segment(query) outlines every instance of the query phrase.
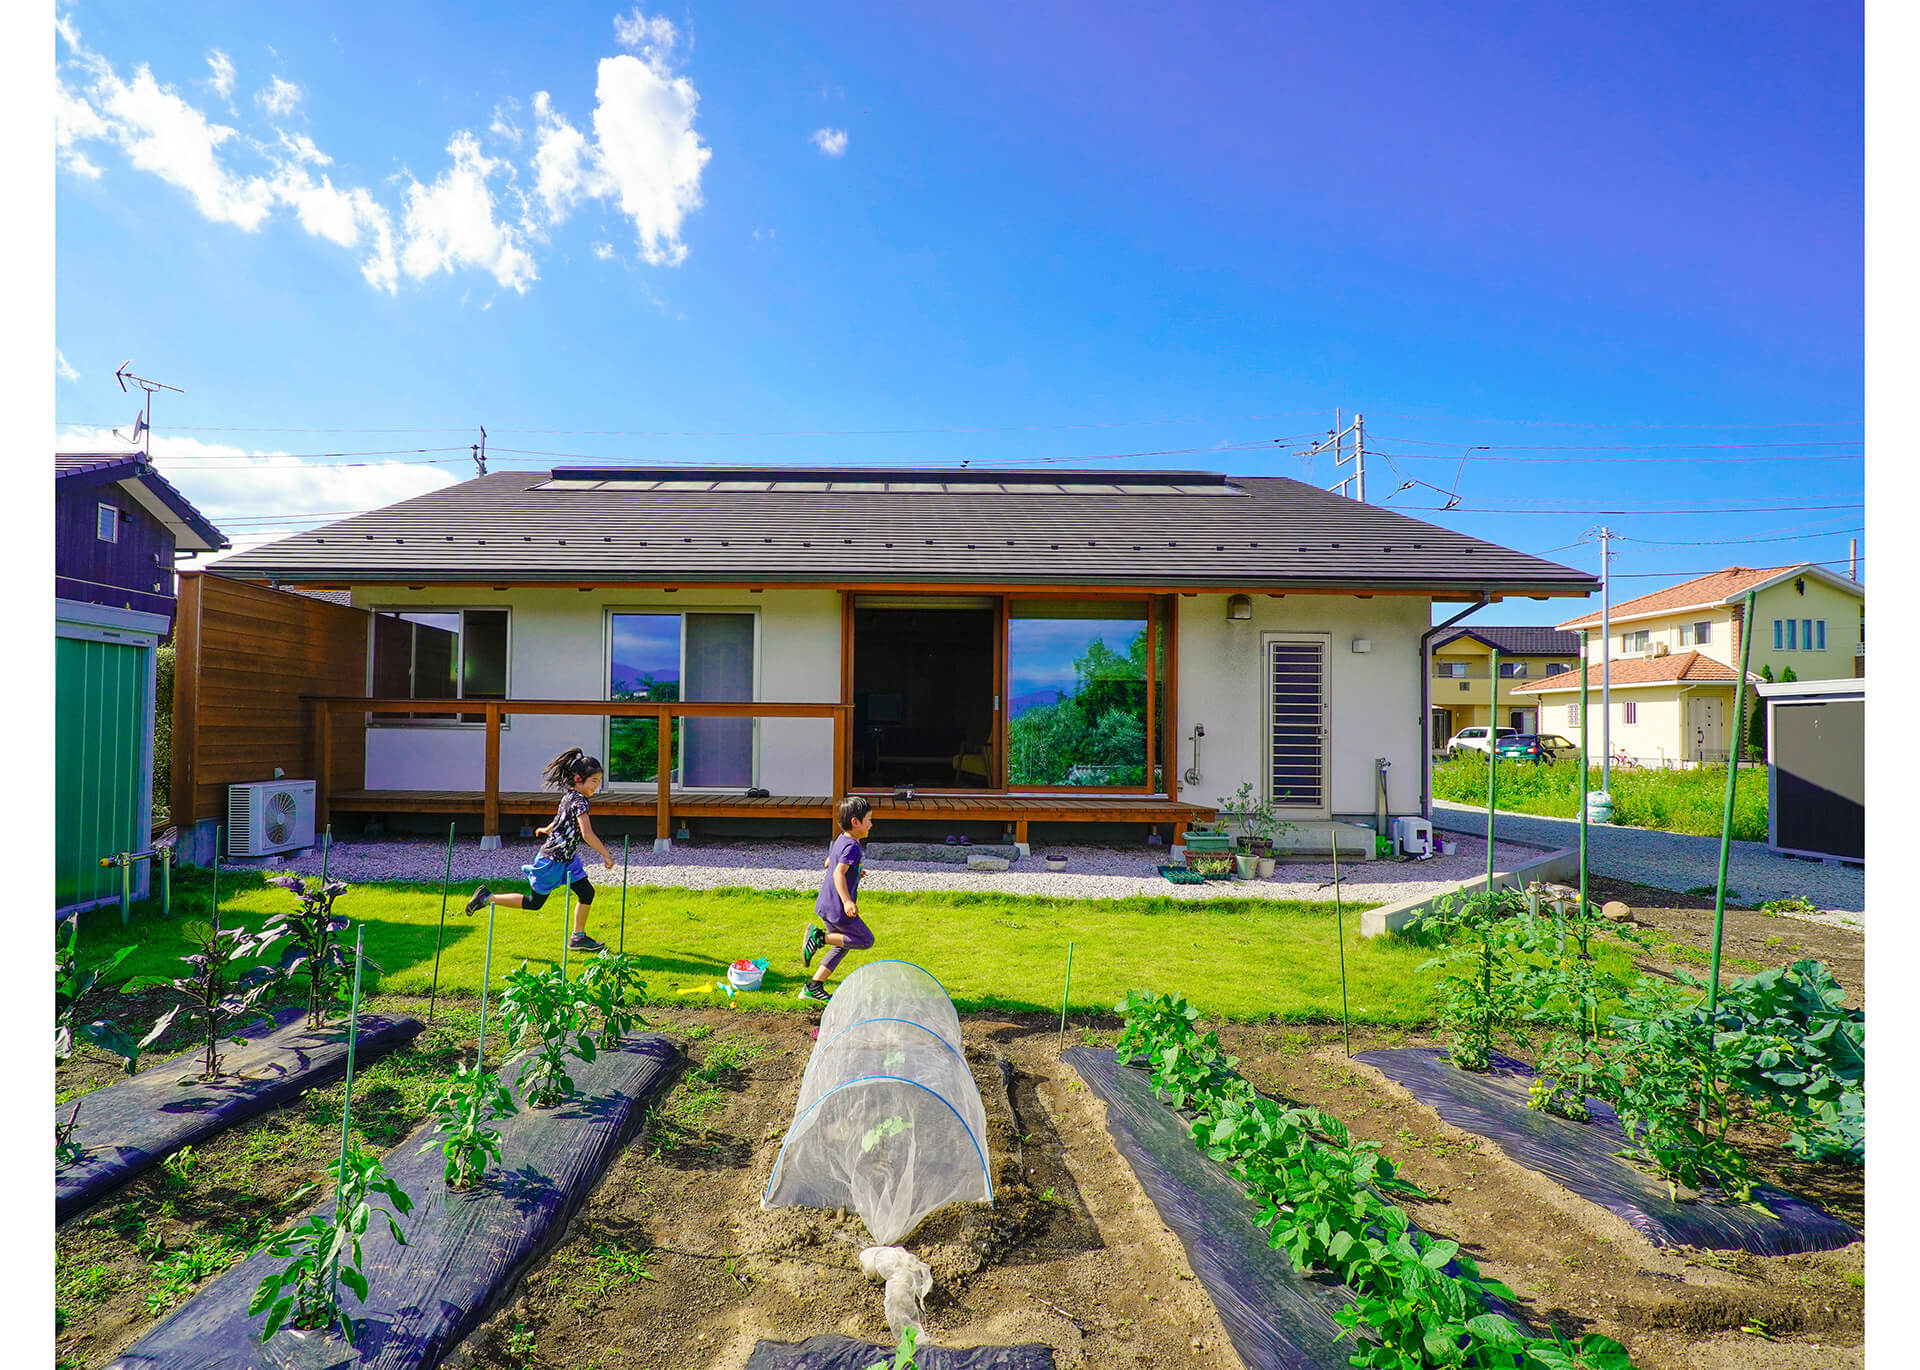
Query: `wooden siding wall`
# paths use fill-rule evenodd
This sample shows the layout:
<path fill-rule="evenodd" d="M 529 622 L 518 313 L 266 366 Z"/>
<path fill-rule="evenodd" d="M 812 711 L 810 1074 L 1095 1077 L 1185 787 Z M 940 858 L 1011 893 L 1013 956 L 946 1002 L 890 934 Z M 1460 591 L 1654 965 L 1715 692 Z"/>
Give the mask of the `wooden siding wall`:
<path fill-rule="evenodd" d="M 180 575 L 179 609 L 175 630 L 176 658 L 171 809 L 174 822 L 182 827 L 202 819 L 225 820 L 227 784 L 270 779 L 276 765 L 292 780 L 316 777 L 312 708 L 301 696 L 365 696 L 368 612 L 205 573 L 188 571 Z M 364 787 L 364 721 L 361 715 L 340 713 L 332 728 L 331 775 L 336 788 Z"/>
<path fill-rule="evenodd" d="M 174 540 L 170 530 L 116 483 L 101 483 L 74 490 L 72 479 L 56 486 L 55 547 L 59 595 L 73 600 L 158 613 L 172 613 Z M 96 515 L 98 504 L 111 504 L 123 514 L 117 543 L 97 538 Z"/>

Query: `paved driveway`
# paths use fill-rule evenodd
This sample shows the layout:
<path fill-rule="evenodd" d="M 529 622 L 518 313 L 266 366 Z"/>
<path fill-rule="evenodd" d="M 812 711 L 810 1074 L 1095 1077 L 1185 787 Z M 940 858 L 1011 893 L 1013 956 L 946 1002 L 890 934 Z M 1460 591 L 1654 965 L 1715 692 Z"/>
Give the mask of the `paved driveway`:
<path fill-rule="evenodd" d="M 1678 891 L 1717 883 L 1719 839 L 1628 827 L 1589 825 L 1589 869 L 1612 878 Z M 1746 906 L 1800 894 L 1852 926 L 1864 926 L 1864 871 L 1859 866 L 1824 863 L 1776 855 L 1762 843 L 1734 841 L 1729 856 L 1728 886 Z M 1556 847 L 1578 847 L 1578 820 L 1501 813 L 1496 816 L 1496 839 Z M 1484 809 L 1435 800 L 1434 821 L 1436 828 L 1484 836 L 1486 820 Z"/>

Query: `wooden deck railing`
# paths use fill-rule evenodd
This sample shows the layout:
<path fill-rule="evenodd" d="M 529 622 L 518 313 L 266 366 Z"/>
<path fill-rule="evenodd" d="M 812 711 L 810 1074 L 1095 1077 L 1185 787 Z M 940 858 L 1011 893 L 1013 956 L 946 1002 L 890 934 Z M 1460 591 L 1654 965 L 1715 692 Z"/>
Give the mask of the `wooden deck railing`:
<path fill-rule="evenodd" d="M 844 793 L 848 783 L 848 737 L 852 704 L 817 702 L 667 702 L 518 699 L 510 700 L 365 698 L 349 696 L 305 696 L 314 707 L 317 826 L 330 822 L 332 725 L 334 713 L 481 716 L 485 717 L 483 835 L 496 838 L 500 832 L 500 736 L 503 717 L 535 714 L 653 718 L 658 722 L 657 837 L 670 838 L 670 792 L 673 764 L 671 719 L 692 717 L 773 718 L 830 718 L 833 723 L 834 793 Z"/>

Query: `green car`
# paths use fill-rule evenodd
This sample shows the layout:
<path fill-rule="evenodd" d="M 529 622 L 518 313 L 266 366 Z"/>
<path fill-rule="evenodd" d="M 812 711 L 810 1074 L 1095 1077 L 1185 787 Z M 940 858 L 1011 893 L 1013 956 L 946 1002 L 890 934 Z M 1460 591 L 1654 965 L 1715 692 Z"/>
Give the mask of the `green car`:
<path fill-rule="evenodd" d="M 1576 759 L 1579 753 L 1577 744 L 1560 735 L 1519 733 L 1498 738 L 1495 744 L 1495 755 L 1501 760 L 1539 763 Z"/>

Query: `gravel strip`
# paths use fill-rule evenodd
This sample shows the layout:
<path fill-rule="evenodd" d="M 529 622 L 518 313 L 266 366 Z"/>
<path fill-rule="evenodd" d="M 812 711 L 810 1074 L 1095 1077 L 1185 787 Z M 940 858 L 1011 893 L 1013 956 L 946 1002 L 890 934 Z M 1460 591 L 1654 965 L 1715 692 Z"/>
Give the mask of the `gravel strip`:
<path fill-rule="evenodd" d="M 1047 872 L 1039 856 L 1020 859 L 1005 873 L 972 872 L 945 862 L 870 860 L 861 886 L 866 892 L 998 891 L 1006 894 L 1071 898 L 1115 898 L 1144 895 L 1179 899 L 1254 898 L 1294 901 L 1331 901 L 1332 864 L 1279 864 L 1274 879 L 1175 886 L 1154 870 L 1169 861 L 1166 848 L 1060 847 L 1070 862 L 1065 872 Z M 747 888 L 813 891 L 820 885 L 824 848 L 815 842 L 741 842 L 681 844 L 668 853 L 634 850 L 627 868 L 607 871 L 587 852 L 589 874 L 595 883 L 694 889 Z M 1449 891 L 1486 870 L 1484 842 L 1462 834 L 1456 854 L 1420 862 L 1372 861 L 1341 865 L 1341 896 L 1357 904 L 1377 905 Z M 446 844 L 428 839 L 382 838 L 335 842 L 328 873 L 345 881 L 439 881 L 446 866 Z M 508 838 L 501 850 L 481 852 L 470 837 L 455 843 L 452 880 L 461 885 L 487 879 L 503 891 L 520 887 L 522 864 L 532 860 L 539 843 Z M 319 873 L 321 855 L 317 848 L 287 857 L 231 863 L 237 867 Z M 1542 854 L 1530 845 L 1502 842 L 1496 844 L 1496 868 L 1504 870 Z"/>
<path fill-rule="evenodd" d="M 1728 885 L 1746 907 L 1799 894 L 1820 907 L 1820 914 L 1790 915 L 1833 926 L 1864 928 L 1864 870 L 1861 866 L 1825 863 L 1777 855 L 1763 843 L 1734 841 L 1729 856 Z M 1681 892 L 1718 883 L 1719 840 L 1715 838 L 1629 827 L 1589 824 L 1589 868 L 1612 878 Z M 1577 818 L 1555 818 L 1501 813 L 1496 816 L 1496 839 L 1577 848 L 1579 824 Z M 1437 830 L 1485 835 L 1485 809 L 1435 800 L 1433 821 Z"/>

